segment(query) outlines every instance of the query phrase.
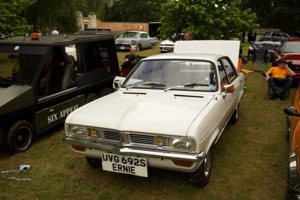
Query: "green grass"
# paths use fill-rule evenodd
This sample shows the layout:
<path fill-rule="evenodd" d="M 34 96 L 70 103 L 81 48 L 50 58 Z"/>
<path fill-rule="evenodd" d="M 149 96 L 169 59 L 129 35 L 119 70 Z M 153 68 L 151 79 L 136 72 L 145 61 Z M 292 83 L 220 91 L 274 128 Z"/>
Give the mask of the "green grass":
<path fill-rule="evenodd" d="M 39 136 L 28 151 L 14 155 L 0 154 L 0 170 L 16 169 L 21 164 L 30 164 L 32 168 L 27 172 L 11 175 L 20 178 L 31 178 L 32 182 L 18 182 L 0 178 L 0 200 L 51 200 L 55 199 L 94 200 L 137 200 L 141 199 L 152 200 L 162 199 L 185 200 L 284 200 L 287 186 L 288 144 L 285 137 L 286 117 L 283 112 L 283 108 L 290 105 L 292 96 L 296 88 L 292 88 L 289 100 L 283 101 L 276 100 L 269 101 L 267 95 L 267 84 L 260 72 L 254 72 L 249 75 L 245 92 L 240 105 L 240 117 L 236 125 L 229 125 L 214 148 L 212 176 L 208 185 L 202 189 L 191 186 L 186 180 L 186 174 L 171 171 L 149 168 L 149 178 L 144 178 L 107 172 L 100 170 L 95 170 L 90 167 L 83 156 L 74 153 L 69 146 L 62 141 L 65 134 L 62 126 Z M 144 56 L 159 53 L 157 45 L 154 49 L 140 51 L 139 55 Z M 123 59 L 128 52 L 118 52 L 119 60 Z M 251 70 L 251 62 L 245 66 Z M 260 69 L 259 65 L 254 65 L 255 69 Z"/>

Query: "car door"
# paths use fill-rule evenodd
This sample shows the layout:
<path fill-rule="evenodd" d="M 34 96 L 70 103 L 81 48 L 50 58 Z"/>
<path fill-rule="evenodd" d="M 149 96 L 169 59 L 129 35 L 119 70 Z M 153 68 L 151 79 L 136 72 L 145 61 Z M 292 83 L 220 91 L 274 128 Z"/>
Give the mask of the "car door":
<path fill-rule="evenodd" d="M 141 36 L 142 44 L 142 48 L 149 48 L 150 46 L 150 42 L 148 38 L 148 34 L 146 33 L 142 33 Z"/>
<path fill-rule="evenodd" d="M 221 86 L 222 95 L 225 101 L 227 107 L 226 114 L 225 113 L 226 118 L 229 118 L 238 104 L 239 98 L 239 94 L 241 93 L 242 87 L 242 81 L 238 75 L 235 68 L 232 63 L 230 59 L 227 57 L 223 57 L 218 60 L 219 76 L 220 76 Z M 233 93 L 228 93 L 224 90 L 226 85 L 233 85 L 235 89 Z"/>

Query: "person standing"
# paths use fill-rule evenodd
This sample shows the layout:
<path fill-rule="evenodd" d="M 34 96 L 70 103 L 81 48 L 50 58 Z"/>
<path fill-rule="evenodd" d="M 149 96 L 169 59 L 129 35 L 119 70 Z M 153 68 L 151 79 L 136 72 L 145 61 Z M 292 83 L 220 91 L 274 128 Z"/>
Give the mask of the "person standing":
<path fill-rule="evenodd" d="M 135 57 L 136 62 L 140 61 L 141 57 L 140 56 L 136 54 L 136 48 L 132 46 L 131 46 L 130 50 L 130 54 L 127 54 L 125 57 L 125 62 L 129 61 L 129 56 L 132 55 L 134 56 L 132 57 Z"/>
<path fill-rule="evenodd" d="M 51 33 L 53 35 L 59 35 L 59 32 L 58 32 L 56 27 L 54 27 Z"/>
<path fill-rule="evenodd" d="M 192 40 L 192 32 L 190 30 L 186 30 L 184 33 L 184 40 Z"/>
<path fill-rule="evenodd" d="M 242 32 L 242 43 L 244 43 L 245 42 L 245 38 L 246 34 L 245 32 Z"/>

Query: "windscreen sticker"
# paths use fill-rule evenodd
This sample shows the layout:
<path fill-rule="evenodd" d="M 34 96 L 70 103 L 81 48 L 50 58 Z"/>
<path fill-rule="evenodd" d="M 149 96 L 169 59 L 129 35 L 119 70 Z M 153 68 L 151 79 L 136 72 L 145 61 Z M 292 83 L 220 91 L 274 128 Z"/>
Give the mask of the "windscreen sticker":
<path fill-rule="evenodd" d="M 15 46 L 14 50 L 16 51 L 19 50 L 20 46 Z"/>

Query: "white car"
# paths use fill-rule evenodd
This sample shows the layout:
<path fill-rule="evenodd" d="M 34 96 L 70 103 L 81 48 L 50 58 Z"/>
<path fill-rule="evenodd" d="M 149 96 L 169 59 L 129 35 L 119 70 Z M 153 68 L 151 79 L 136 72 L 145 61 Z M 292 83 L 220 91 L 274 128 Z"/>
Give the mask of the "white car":
<path fill-rule="evenodd" d="M 221 135 L 229 121 L 235 122 L 239 115 L 238 109 L 243 92 L 245 82 L 243 74 L 237 72 L 236 67 L 233 63 L 237 63 L 239 48 L 239 42 L 235 41 L 180 41 L 175 43 L 174 53 L 162 54 L 145 58 L 135 67 L 126 79 L 122 77 L 116 77 L 114 84 L 119 89 L 115 92 L 92 102 L 76 110 L 69 115 L 65 122 L 66 137 L 65 142 L 71 145 L 73 150 L 86 156 L 90 164 L 102 162 L 102 169 L 107 171 L 148 177 L 148 167 L 161 168 L 189 173 L 189 180 L 200 186 L 204 186 L 208 183 L 211 171 L 213 147 Z M 205 49 L 209 53 L 202 53 Z"/>
<path fill-rule="evenodd" d="M 160 44 L 159 46 L 160 50 L 161 53 L 170 52 L 172 52 L 174 48 L 174 42 L 168 39 L 167 40 L 163 40 Z"/>
<path fill-rule="evenodd" d="M 137 52 L 143 49 L 151 48 L 156 45 L 157 41 L 157 38 L 153 38 L 148 36 L 150 35 L 146 32 L 140 31 L 128 31 L 124 33 L 119 37 L 115 40 L 115 45 L 117 50 L 130 50 L 131 46 L 135 47 Z"/>

